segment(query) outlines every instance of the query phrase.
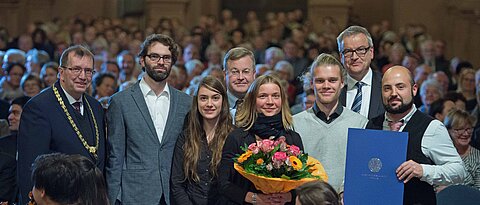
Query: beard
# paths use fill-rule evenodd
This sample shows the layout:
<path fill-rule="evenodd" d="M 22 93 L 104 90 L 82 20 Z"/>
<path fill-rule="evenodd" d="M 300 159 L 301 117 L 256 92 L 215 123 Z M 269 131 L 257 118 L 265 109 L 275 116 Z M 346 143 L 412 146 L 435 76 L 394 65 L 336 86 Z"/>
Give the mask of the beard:
<path fill-rule="evenodd" d="M 410 109 L 413 105 L 413 97 L 412 100 L 410 102 L 404 103 L 402 100 L 402 102 L 399 106 L 395 108 L 391 106 L 387 103 L 388 104 L 383 104 L 385 109 L 388 113 L 395 114 L 399 114 L 404 113 Z"/>
<path fill-rule="evenodd" d="M 163 81 L 169 76 L 171 69 L 166 68 L 166 71 L 162 73 L 156 72 L 152 66 L 148 64 L 145 65 L 145 70 L 148 76 L 154 80 L 154 81 L 159 82 Z"/>

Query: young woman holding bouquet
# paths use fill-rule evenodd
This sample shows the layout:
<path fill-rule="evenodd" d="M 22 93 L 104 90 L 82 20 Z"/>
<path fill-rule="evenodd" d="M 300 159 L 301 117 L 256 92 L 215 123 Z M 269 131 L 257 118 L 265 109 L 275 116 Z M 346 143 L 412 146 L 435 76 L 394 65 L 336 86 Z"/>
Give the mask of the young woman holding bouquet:
<path fill-rule="evenodd" d="M 201 81 L 195 94 L 185 130 L 178 138 L 175 147 L 172 165 L 171 180 L 172 204 L 191 205 L 195 204 L 197 205 L 216 204 L 218 196 L 217 183 L 218 170 L 217 168 L 220 163 L 223 145 L 228 134 L 233 129 L 232 118 L 230 114 L 226 89 L 222 83 L 214 77 L 208 76 Z"/>
<path fill-rule="evenodd" d="M 256 79 L 249 88 L 243 102 L 237 111 L 236 122 L 237 128 L 230 133 L 226 140 L 224 145 L 221 163 L 219 169 L 219 191 L 221 195 L 220 204 L 294 204 L 295 198 L 292 192 L 272 194 L 264 194 L 255 188 L 254 184 L 239 174 L 234 168 L 234 163 L 233 159 L 236 155 L 244 152 L 240 147 L 266 139 L 277 139 L 284 135 L 287 144 L 297 146 L 303 151 L 303 145 L 299 134 L 292 130 L 292 119 L 285 90 L 281 85 L 278 79 L 270 75 L 265 75 Z"/>

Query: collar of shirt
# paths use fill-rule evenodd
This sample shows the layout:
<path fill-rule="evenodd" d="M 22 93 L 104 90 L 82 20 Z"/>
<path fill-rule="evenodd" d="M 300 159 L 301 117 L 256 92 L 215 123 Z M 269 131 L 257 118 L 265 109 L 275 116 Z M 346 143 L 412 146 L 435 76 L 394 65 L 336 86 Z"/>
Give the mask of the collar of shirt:
<path fill-rule="evenodd" d="M 67 92 L 65 90 L 63 87 L 63 86 L 60 85 L 61 89 L 64 91 L 65 95 L 66 96 L 69 103 L 69 104 L 73 106 L 72 104 L 76 102 L 81 102 L 80 105 L 80 112 L 83 116 L 83 99 L 81 96 L 79 100 L 77 100 Z"/>
<path fill-rule="evenodd" d="M 81 102 L 81 108 L 83 108 L 83 100 L 82 96 L 79 100 L 77 100 L 67 92 L 65 90 L 63 87 L 63 86 L 60 85 L 61 88 L 64 92 L 66 96 L 69 103 L 70 104 L 72 104 L 76 102 Z"/>
<path fill-rule="evenodd" d="M 168 83 L 166 83 L 166 84 L 163 91 L 157 96 L 153 90 L 151 88 L 146 82 L 143 77 L 140 81 L 139 85 L 142 93 L 144 97 L 151 96 L 159 97 L 160 96 L 164 94 L 168 97 L 170 96 L 170 93 Z"/>
<path fill-rule="evenodd" d="M 342 107 L 340 103 L 338 103 L 336 108 L 334 112 L 330 115 L 328 119 L 327 118 L 326 114 L 321 111 L 318 106 L 316 102 L 313 107 L 313 110 L 316 116 L 321 120 L 328 124 L 332 122 L 337 118 L 340 116 L 343 111 L 343 105 Z"/>
<path fill-rule="evenodd" d="M 237 108 L 235 107 L 236 101 L 239 99 L 228 90 L 227 91 L 227 95 L 230 108 Z"/>
<path fill-rule="evenodd" d="M 369 68 L 369 70 L 366 75 L 365 75 L 361 81 L 362 82 L 366 85 L 371 86 L 371 84 L 373 76 L 373 72 L 371 68 Z M 354 79 L 349 75 L 347 75 L 346 84 L 347 82 L 347 90 L 357 89 L 355 85 L 358 81 Z"/>
<path fill-rule="evenodd" d="M 417 110 L 417 109 L 414 103 L 412 106 L 412 108 L 408 114 L 398 121 L 403 121 L 404 124 L 401 126 L 399 131 L 403 131 L 404 127 L 406 126 L 413 115 Z M 388 122 L 393 122 L 393 120 L 391 120 L 388 116 L 386 111 L 385 114 L 385 119 L 383 123 L 383 130 L 390 130 L 390 128 L 388 124 Z"/>

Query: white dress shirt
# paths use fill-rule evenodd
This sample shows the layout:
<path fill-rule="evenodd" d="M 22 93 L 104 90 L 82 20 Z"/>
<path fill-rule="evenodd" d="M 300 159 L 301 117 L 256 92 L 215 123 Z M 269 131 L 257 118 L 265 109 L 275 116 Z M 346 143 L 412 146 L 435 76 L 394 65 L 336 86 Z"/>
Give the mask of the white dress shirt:
<path fill-rule="evenodd" d="M 368 118 L 369 109 L 371 97 L 372 84 L 373 72 L 371 68 L 369 68 L 369 70 L 362 80 L 360 81 L 364 83 L 362 87 L 362 100 L 361 107 L 359 113 L 360 114 Z M 347 75 L 347 84 L 346 103 L 346 107 L 350 109 L 352 108 L 353 102 L 357 93 L 357 87 L 355 86 L 358 81 L 354 79 L 349 75 Z"/>
<path fill-rule="evenodd" d="M 61 87 L 65 94 L 70 105 L 71 106 L 75 109 L 73 105 L 73 103 L 77 102 L 81 102 L 80 105 L 80 112 L 82 116 L 84 113 L 84 108 L 83 97 L 79 97 L 81 98 L 78 100 L 77 100 L 73 97 L 67 92 L 65 90 L 62 85 Z"/>
<path fill-rule="evenodd" d="M 166 124 L 168 117 L 169 110 L 170 104 L 170 93 L 168 84 L 166 84 L 163 91 L 158 95 L 156 95 L 149 85 L 145 81 L 143 77 L 140 81 L 139 85 L 145 100 L 157 134 L 159 142 L 161 143 Z"/>
<path fill-rule="evenodd" d="M 423 136 L 421 144 L 421 149 L 423 154 L 434 162 L 436 165 L 421 164 L 423 171 L 423 175 L 421 180 L 433 185 L 448 185 L 462 183 L 466 175 L 466 174 L 463 162 L 455 148 L 446 128 L 439 120 L 432 120 L 428 126 Z M 414 104 L 411 110 L 403 119 L 405 123 L 401 126 L 399 131 L 403 131 L 403 130 L 417 109 Z M 388 123 L 388 117 L 385 113 L 385 120 L 383 123 L 383 130 L 390 130 Z"/>

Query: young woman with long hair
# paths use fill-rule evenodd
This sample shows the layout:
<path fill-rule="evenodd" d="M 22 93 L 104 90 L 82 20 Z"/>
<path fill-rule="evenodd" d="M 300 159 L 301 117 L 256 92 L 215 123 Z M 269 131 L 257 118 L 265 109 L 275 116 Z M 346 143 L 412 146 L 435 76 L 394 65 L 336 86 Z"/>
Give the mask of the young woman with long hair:
<path fill-rule="evenodd" d="M 303 151 L 303 145 L 299 134 L 292 130 L 292 118 L 285 89 L 282 86 L 279 79 L 271 75 L 264 75 L 257 78 L 251 85 L 248 90 L 243 102 L 237 110 L 236 122 L 237 128 L 232 131 L 227 138 L 223 149 L 222 160 L 219 169 L 219 190 L 221 195 L 220 204 L 244 204 L 248 203 L 260 205 L 261 204 L 294 204 L 296 198 L 291 192 L 274 194 L 263 194 L 248 180 L 235 171 L 232 158 L 239 154 L 243 153 L 241 146 L 247 145 L 263 139 L 276 139 L 282 136 L 286 137 L 286 143 L 290 145 L 296 145 Z"/>
<path fill-rule="evenodd" d="M 184 132 L 179 136 L 175 147 L 173 160 L 172 164 L 171 185 L 173 199 L 172 203 L 185 205 L 192 204 L 215 204 L 218 198 L 217 181 L 218 172 L 217 168 L 220 163 L 223 145 L 228 134 L 233 129 L 232 120 L 229 109 L 227 93 L 224 84 L 212 76 L 206 76 L 200 83 L 195 93 L 192 105 Z"/>

